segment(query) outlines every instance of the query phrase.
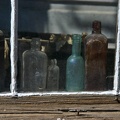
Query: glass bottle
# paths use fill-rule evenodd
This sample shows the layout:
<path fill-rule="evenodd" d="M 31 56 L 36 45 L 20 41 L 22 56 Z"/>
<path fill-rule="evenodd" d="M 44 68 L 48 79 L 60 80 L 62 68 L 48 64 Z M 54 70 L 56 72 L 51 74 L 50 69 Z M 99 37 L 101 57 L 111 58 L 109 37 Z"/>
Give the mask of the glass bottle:
<path fill-rule="evenodd" d="M 21 86 L 23 91 L 29 91 L 33 92 L 45 90 L 46 86 L 47 69 L 47 55 L 43 52 L 40 51 L 40 39 L 38 38 L 33 38 L 31 41 L 31 49 L 24 52 L 23 51 L 22 60 L 22 84 Z"/>
<path fill-rule="evenodd" d="M 49 67 L 48 68 L 48 73 L 47 86 L 47 90 L 56 91 L 60 90 L 59 89 L 59 67 L 57 65 L 57 60 L 56 59 L 52 59 Z"/>
<path fill-rule="evenodd" d="M 82 57 L 81 56 L 81 36 L 76 34 L 75 33 L 72 37 L 72 55 L 67 59 L 66 74 L 66 90 L 69 91 L 79 91 L 84 90 L 84 61 Z"/>
<path fill-rule="evenodd" d="M 101 32 L 101 22 L 96 20 L 94 21 L 93 21 L 92 25 L 93 31 L 92 29 L 92 34 L 88 35 L 85 39 L 85 86 L 86 84 L 85 89 L 89 91 L 101 91 L 106 89 L 106 64 L 107 52 L 107 48 L 108 44 L 107 39 Z"/>

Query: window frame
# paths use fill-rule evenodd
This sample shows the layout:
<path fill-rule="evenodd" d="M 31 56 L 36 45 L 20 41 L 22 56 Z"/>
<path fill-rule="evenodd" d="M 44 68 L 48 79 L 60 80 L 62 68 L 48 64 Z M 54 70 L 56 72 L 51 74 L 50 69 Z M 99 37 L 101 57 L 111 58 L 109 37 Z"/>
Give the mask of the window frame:
<path fill-rule="evenodd" d="M 17 50 L 18 48 L 17 43 L 18 25 L 18 0 L 11 0 L 11 28 L 10 45 L 11 49 L 10 53 L 11 65 L 11 80 L 10 89 L 10 93 L 0 93 L 0 96 L 25 96 L 38 95 L 42 96 L 40 95 L 119 95 L 120 86 L 119 85 L 119 62 L 120 54 L 119 56 L 120 46 L 120 41 L 119 43 L 120 35 L 120 0 L 118 0 L 118 4 L 117 19 L 117 24 L 116 28 L 117 30 L 116 37 L 117 35 L 116 43 L 115 58 L 114 75 L 114 79 L 113 90 L 107 91 L 96 91 L 88 92 L 90 91 L 78 92 L 67 92 L 63 91 L 59 92 L 43 92 L 21 93 L 22 92 L 18 93 L 17 91 L 17 87 L 16 83 L 17 79 Z M 96 1 L 94 0 L 90 0 L 94 2 Z M 109 2 L 113 2 L 113 0 L 112 0 Z M 78 1 L 82 1 L 84 0 L 80 0 Z M 86 1 L 91 1 L 89 0 L 88 0 Z M 103 2 L 105 0 L 101 1 Z M 59 0 L 55 0 L 57 1 Z M 100 3 L 100 0 L 99 1 Z"/>

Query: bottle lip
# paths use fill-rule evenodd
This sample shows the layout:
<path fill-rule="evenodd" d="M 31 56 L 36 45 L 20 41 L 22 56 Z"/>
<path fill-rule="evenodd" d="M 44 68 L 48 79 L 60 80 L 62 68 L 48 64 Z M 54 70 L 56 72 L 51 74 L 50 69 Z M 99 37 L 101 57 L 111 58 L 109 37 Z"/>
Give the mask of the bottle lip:
<path fill-rule="evenodd" d="M 77 34 L 73 34 L 72 37 L 72 39 L 75 39 L 80 40 L 81 39 L 81 35 Z"/>

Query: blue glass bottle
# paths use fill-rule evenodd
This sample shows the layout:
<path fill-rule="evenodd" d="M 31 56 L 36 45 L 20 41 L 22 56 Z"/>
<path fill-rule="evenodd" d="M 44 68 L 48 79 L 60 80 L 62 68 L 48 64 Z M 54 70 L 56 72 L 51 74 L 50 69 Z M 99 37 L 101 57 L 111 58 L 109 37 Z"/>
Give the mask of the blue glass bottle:
<path fill-rule="evenodd" d="M 76 34 L 75 33 L 72 37 L 72 55 L 67 59 L 66 74 L 66 90 L 69 91 L 75 92 L 76 91 L 80 91 L 84 90 L 84 61 L 81 55 L 81 36 Z"/>

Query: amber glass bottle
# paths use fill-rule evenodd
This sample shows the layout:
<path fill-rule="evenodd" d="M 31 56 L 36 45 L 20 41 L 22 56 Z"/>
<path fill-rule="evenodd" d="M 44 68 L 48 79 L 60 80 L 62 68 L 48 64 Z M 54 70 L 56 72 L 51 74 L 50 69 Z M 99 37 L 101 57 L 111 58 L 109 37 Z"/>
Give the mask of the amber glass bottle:
<path fill-rule="evenodd" d="M 84 61 L 81 55 L 81 42 L 82 40 L 80 35 L 74 34 L 72 37 L 72 55 L 67 59 L 66 72 L 66 90 L 69 91 L 73 92 L 77 91 L 81 91 L 84 90 Z"/>
<path fill-rule="evenodd" d="M 56 59 L 52 59 L 50 64 L 48 68 L 48 72 L 47 85 L 47 90 L 52 91 L 58 91 L 59 89 L 59 67 L 57 65 L 57 60 Z"/>
<path fill-rule="evenodd" d="M 101 22 L 96 20 L 97 21 L 94 21 L 92 25 L 93 31 L 92 29 L 92 34 L 88 35 L 85 39 L 85 89 L 89 91 L 101 91 L 106 90 L 106 66 L 107 52 L 107 48 L 108 44 L 107 39 L 101 32 Z"/>
<path fill-rule="evenodd" d="M 46 86 L 47 69 L 47 55 L 43 52 L 40 51 L 40 40 L 39 38 L 35 38 L 31 40 L 31 49 L 24 52 L 23 51 L 22 62 L 22 77 L 21 84 L 22 82 L 21 86 L 23 91 L 28 91 L 35 92 L 45 90 Z"/>

